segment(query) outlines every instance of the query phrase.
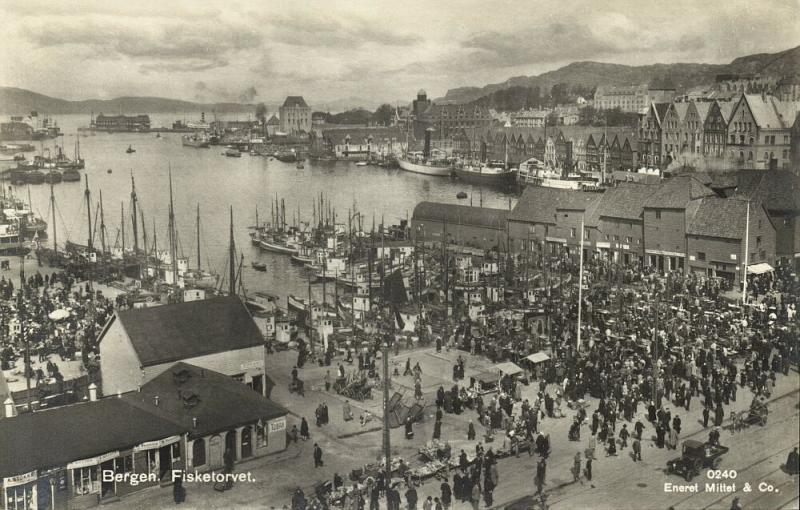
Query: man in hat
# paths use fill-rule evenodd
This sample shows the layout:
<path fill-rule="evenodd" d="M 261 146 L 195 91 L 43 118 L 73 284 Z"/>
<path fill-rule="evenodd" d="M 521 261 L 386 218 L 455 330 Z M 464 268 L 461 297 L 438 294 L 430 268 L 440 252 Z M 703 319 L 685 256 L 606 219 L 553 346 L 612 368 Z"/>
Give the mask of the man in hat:
<path fill-rule="evenodd" d="M 641 444 L 639 439 L 635 438 L 632 444 L 633 452 L 633 460 L 635 463 L 638 459 L 640 461 L 642 460 L 641 453 Z"/>

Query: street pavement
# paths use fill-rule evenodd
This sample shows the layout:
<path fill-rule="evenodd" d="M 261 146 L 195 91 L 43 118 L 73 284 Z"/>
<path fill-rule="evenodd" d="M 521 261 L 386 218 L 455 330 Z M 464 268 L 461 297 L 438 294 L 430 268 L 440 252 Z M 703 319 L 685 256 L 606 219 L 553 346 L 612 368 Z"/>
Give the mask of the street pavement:
<path fill-rule="evenodd" d="M 770 403 L 770 412 L 766 426 L 753 425 L 735 434 L 723 429 L 721 443 L 732 448 L 722 461 L 719 470 L 737 470 L 736 479 L 708 480 L 705 470 L 691 482 L 699 482 L 700 492 L 695 494 L 664 492 L 665 481 L 684 486 L 683 477 L 665 474 L 666 461 L 679 456 L 680 451 L 655 448 L 653 427 L 646 421 L 644 405 L 638 416 L 646 426 L 642 443 L 642 462 L 633 462 L 630 447 L 609 458 L 598 444 L 593 465 L 593 480 L 575 482 L 570 471 L 575 453 L 586 448 L 590 432 L 585 424 L 579 442 L 569 441 L 566 436 L 574 412 L 565 408 L 567 417 L 558 419 L 545 418 L 539 425 L 543 432 L 551 435 L 552 452 L 548 461 L 546 486 L 549 508 L 569 510 L 582 509 L 644 510 L 657 509 L 729 509 L 734 496 L 739 496 L 743 510 L 797 508 L 799 481 L 780 470 L 790 449 L 799 443 L 800 376 L 793 370 L 788 377 L 779 376 Z M 372 400 L 351 403 L 356 420 L 345 423 L 342 418 L 343 399 L 332 391 L 325 393 L 322 381 L 327 368 L 335 375 L 337 360 L 329 368 L 308 364 L 299 372 L 307 387 L 305 398 L 288 392 L 288 384 L 297 353 L 290 351 L 268 356 L 267 372 L 276 384 L 270 397 L 290 409 L 289 428 L 305 416 L 310 424 L 311 440 L 289 445 L 285 452 L 237 464 L 236 472 L 251 472 L 254 482 L 240 483 L 225 493 L 214 492 L 212 486 L 188 484 L 185 508 L 282 508 L 290 503 L 292 493 L 298 486 L 310 495 L 314 485 L 339 473 L 348 484 L 349 471 L 381 457 L 381 389 L 374 389 Z M 458 351 L 435 353 L 431 348 L 408 351 L 392 357 L 402 375 L 406 356 L 423 369 L 423 388 L 427 404 L 424 422 L 415 425 L 415 440 L 405 440 L 403 427 L 391 430 L 392 455 L 415 461 L 419 447 L 432 438 L 435 392 L 440 384 L 451 387 L 452 362 L 460 352 L 467 360 L 466 379 L 492 366 L 487 360 Z M 531 499 L 537 456 L 523 453 L 518 457 L 498 460 L 499 483 L 494 495 L 494 508 L 540 509 Z M 441 439 L 450 442 L 455 456 L 461 449 L 474 452 L 476 441 L 466 441 L 468 421 L 473 420 L 479 441 L 485 431 L 477 422 L 475 411 L 466 410 L 462 415 L 444 414 Z M 147 490 L 111 505 L 121 508 L 164 508 L 173 505 L 171 490 L 160 488 Z M 705 441 L 709 431 L 702 428 L 700 399 L 694 398 L 690 413 L 671 405 L 673 415 L 679 414 L 683 422 L 681 441 L 690 438 Z M 313 410 L 323 400 L 329 405 L 330 425 L 315 427 Z M 704 492 L 706 482 L 736 483 L 736 494 Z M 420 505 L 428 495 L 438 496 L 440 480 L 432 479 L 418 488 Z M 753 397 L 749 390 L 739 388 L 733 410 L 747 409 Z M 393 379 L 393 389 L 413 396 L 413 386 L 409 377 Z M 324 467 L 314 469 L 312 454 L 314 441 L 323 449 Z M 357 418 L 365 411 L 373 413 L 374 419 L 362 427 Z M 523 390 L 523 397 L 533 399 L 538 385 L 532 384 Z M 590 398 L 589 416 L 596 407 L 597 400 Z M 484 447 L 502 444 L 502 435 Z M 753 492 L 743 492 L 744 483 L 749 483 Z M 451 508 L 472 508 L 459 503 Z M 617 433 L 624 420 L 617 422 Z"/>

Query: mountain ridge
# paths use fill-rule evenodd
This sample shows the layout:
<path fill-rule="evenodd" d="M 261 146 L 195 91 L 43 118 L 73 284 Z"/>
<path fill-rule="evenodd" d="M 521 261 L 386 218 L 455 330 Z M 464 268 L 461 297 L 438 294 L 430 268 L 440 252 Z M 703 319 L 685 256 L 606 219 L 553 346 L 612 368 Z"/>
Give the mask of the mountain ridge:
<path fill-rule="evenodd" d="M 539 87 L 543 94 L 549 93 L 551 86 L 562 83 L 572 86 L 592 87 L 603 86 L 619 86 L 645 84 L 668 77 L 678 90 L 713 84 L 717 74 L 762 74 L 770 76 L 780 76 L 800 74 L 800 45 L 777 53 L 761 53 L 737 57 L 727 64 L 716 64 L 681 62 L 668 64 L 658 63 L 639 66 L 591 61 L 578 61 L 538 75 L 512 77 L 500 83 L 489 84 L 482 87 L 468 86 L 449 89 L 443 97 L 433 100 L 440 103 L 450 103 L 471 102 L 494 92 L 516 86 L 531 87 Z"/>

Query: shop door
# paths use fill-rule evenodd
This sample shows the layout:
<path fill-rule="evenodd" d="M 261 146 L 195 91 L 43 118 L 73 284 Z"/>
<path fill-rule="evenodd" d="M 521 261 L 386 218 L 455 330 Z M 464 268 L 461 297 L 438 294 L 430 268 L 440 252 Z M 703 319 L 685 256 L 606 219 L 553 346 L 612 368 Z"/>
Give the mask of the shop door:
<path fill-rule="evenodd" d="M 222 439 L 219 435 L 215 435 L 210 438 L 209 443 L 209 464 L 211 467 L 211 469 L 216 469 L 223 466 L 223 448 Z"/>
<path fill-rule="evenodd" d="M 102 473 L 107 471 L 114 472 L 114 464 L 113 459 L 105 462 L 100 465 L 101 493 L 101 498 L 112 496 L 115 494 L 115 483 L 112 481 L 103 481 Z"/>
<path fill-rule="evenodd" d="M 172 449 L 172 445 L 167 445 L 159 448 L 159 480 L 163 480 L 165 476 L 169 473 L 172 467 L 172 457 L 171 453 Z"/>
<path fill-rule="evenodd" d="M 250 426 L 247 426 L 242 429 L 241 440 L 241 458 L 247 458 L 252 456 L 252 434 Z"/>
<path fill-rule="evenodd" d="M 233 456 L 233 459 L 236 460 L 237 458 L 236 451 L 237 453 L 237 435 L 235 430 L 227 432 L 225 436 L 225 451 L 230 450 Z"/>

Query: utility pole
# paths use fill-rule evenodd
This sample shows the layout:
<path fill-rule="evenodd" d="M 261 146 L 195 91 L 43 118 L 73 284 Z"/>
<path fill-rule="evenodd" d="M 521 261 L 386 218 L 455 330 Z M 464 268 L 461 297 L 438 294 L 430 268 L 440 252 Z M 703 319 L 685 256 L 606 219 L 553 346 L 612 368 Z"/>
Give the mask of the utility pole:
<path fill-rule="evenodd" d="M 230 231 L 229 238 L 229 266 L 230 264 L 229 273 L 229 295 L 236 295 L 236 275 L 235 260 L 236 262 L 233 228 L 233 209 L 230 205 Z"/>
<path fill-rule="evenodd" d="M 56 207 L 54 194 L 53 189 L 53 184 L 51 181 L 50 186 L 50 198 L 52 215 L 53 229 L 53 247 L 54 253 L 56 256 L 58 252 L 57 245 L 57 241 L 56 218 L 56 212 L 55 207 Z"/>
<path fill-rule="evenodd" d="M 389 340 L 391 333 L 384 333 L 384 340 L 382 344 L 383 378 L 383 449 L 385 460 L 385 485 L 387 489 L 386 493 L 388 502 L 389 487 L 391 480 L 391 449 L 389 419 L 389 404 L 390 400 L 389 395 L 390 378 L 389 371 L 389 355 L 390 349 Z"/>
<path fill-rule="evenodd" d="M 121 222 L 121 232 L 122 248 L 121 257 L 124 262 L 125 250 L 125 223 L 124 206 L 124 202 L 121 202 L 121 214 L 120 218 Z"/>
<path fill-rule="evenodd" d="M 578 306 L 577 329 L 577 339 L 576 356 L 580 352 L 581 340 L 582 291 L 583 267 L 583 257 L 584 235 L 584 217 L 582 216 L 580 228 L 581 228 L 581 232 L 579 254 L 579 270 L 578 293 Z"/>

